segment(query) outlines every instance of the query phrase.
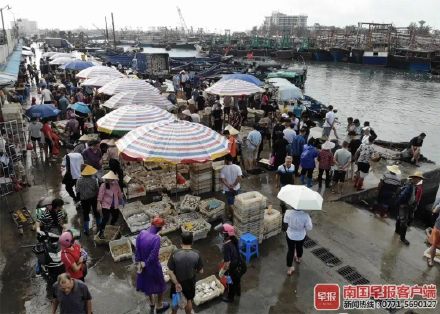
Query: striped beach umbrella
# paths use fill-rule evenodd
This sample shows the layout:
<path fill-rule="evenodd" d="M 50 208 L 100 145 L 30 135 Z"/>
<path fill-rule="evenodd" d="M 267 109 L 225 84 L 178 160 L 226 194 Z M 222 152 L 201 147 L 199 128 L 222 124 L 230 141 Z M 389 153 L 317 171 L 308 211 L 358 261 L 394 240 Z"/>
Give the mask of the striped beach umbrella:
<path fill-rule="evenodd" d="M 257 93 L 261 93 L 265 90 L 252 83 L 239 79 L 230 79 L 224 80 L 222 79 L 210 87 L 206 89 L 207 93 L 213 94 L 221 96 L 230 96 L 251 95 Z"/>
<path fill-rule="evenodd" d="M 159 93 L 159 90 L 154 87 L 150 84 L 144 81 L 139 79 L 125 78 L 118 78 L 99 88 L 97 92 L 109 95 L 113 95 L 117 93 L 126 92 L 131 92 L 146 91 L 153 92 L 157 94 Z"/>
<path fill-rule="evenodd" d="M 81 87 L 82 86 L 101 87 L 115 79 L 115 77 L 113 76 L 105 75 L 106 76 L 101 76 L 93 77 L 85 80 L 81 83 Z"/>
<path fill-rule="evenodd" d="M 150 105 L 158 107 L 165 110 L 172 110 L 175 106 L 164 96 L 159 94 L 154 91 L 152 92 L 148 90 L 141 90 L 143 91 L 131 92 L 124 92 L 118 93 L 114 95 L 103 104 L 103 106 L 110 109 L 114 109 L 123 106 L 135 104 L 142 105 Z"/>
<path fill-rule="evenodd" d="M 128 133 L 115 143 L 124 158 L 154 162 L 186 163 L 201 162 L 215 159 L 228 154 L 228 143 L 225 137 L 209 128 L 197 123 L 176 120 L 171 122 L 161 122 L 140 127 Z"/>
<path fill-rule="evenodd" d="M 97 65 L 96 66 L 90 67 L 81 71 L 77 74 L 76 75 L 77 78 L 85 79 L 92 78 L 100 76 L 111 76 L 115 78 L 120 78 L 125 77 L 125 75 L 119 72 L 117 69 L 105 66 Z"/>
<path fill-rule="evenodd" d="M 125 105 L 107 114 L 97 121 L 98 131 L 104 132 L 110 134 L 122 135 L 141 126 L 148 124 L 164 121 L 174 121 L 173 115 L 157 107 L 146 105 Z"/>

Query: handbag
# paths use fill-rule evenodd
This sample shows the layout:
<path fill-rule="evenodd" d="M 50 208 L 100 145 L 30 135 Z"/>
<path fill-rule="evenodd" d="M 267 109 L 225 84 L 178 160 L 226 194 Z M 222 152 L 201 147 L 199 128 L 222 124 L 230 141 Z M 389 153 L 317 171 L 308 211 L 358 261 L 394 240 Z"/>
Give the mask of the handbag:
<path fill-rule="evenodd" d="M 28 142 L 26 148 L 26 149 L 30 151 L 33 150 L 33 144 L 30 142 Z"/>

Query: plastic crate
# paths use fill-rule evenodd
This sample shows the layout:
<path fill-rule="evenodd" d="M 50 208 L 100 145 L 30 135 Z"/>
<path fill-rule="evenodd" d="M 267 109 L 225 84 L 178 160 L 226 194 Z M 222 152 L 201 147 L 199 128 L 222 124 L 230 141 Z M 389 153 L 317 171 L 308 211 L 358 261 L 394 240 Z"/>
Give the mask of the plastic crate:
<path fill-rule="evenodd" d="M 111 241 L 117 239 L 120 234 L 120 228 L 119 226 L 107 225 L 106 226 L 104 230 L 104 239 L 101 239 L 98 234 L 95 235 L 94 240 L 97 245 L 100 245 L 107 244 Z"/>
<path fill-rule="evenodd" d="M 163 235 L 171 233 L 178 230 L 180 228 L 180 224 L 178 223 L 174 217 L 168 216 L 169 217 L 165 218 L 165 224 L 159 232 L 159 235 Z"/>
<path fill-rule="evenodd" d="M 211 224 L 210 224 L 206 221 L 202 219 L 196 220 L 198 221 L 184 223 L 181 227 L 182 232 L 191 232 L 193 235 L 193 241 L 195 241 L 206 238 L 211 228 Z M 204 228 L 196 231 L 191 231 L 188 227 L 189 224 L 193 224 L 196 223 L 204 224 Z"/>
<path fill-rule="evenodd" d="M 264 218 L 264 214 L 263 210 L 242 211 L 237 210 L 235 206 L 233 209 L 233 213 L 236 219 L 240 221 L 241 222 L 247 223 L 247 222 L 263 220 Z"/>
<path fill-rule="evenodd" d="M 180 214 L 177 216 L 175 218 L 176 223 L 179 225 L 179 229 L 184 223 L 202 219 L 202 217 L 200 213 L 196 212 L 192 212 L 190 213 L 186 213 Z"/>
<path fill-rule="evenodd" d="M 196 211 L 199 206 L 199 205 L 201 198 L 201 197 L 187 194 L 181 199 L 180 206 L 180 211 L 181 213 L 192 212 Z"/>
<path fill-rule="evenodd" d="M 216 275 L 212 275 L 208 277 L 203 279 L 196 282 L 196 292 L 197 290 L 197 286 L 201 286 L 204 283 L 210 283 L 214 281 L 216 285 L 216 291 L 212 294 L 208 296 L 202 297 L 201 295 L 196 293 L 196 294 L 193 301 L 196 306 L 197 306 L 204 303 L 214 299 L 222 295 L 223 295 L 225 289 L 223 285 L 221 283 L 215 276 Z"/>
<path fill-rule="evenodd" d="M 282 216 L 280 212 L 276 210 L 272 210 L 272 214 L 269 214 L 267 209 L 266 208 L 264 215 L 264 232 L 266 233 L 279 229 L 281 230 L 282 222 Z"/>
<path fill-rule="evenodd" d="M 132 259 L 131 258 L 133 254 L 131 243 L 129 238 L 122 238 L 117 240 L 113 240 L 109 242 L 109 247 L 111 255 L 114 261 L 117 262 L 128 259 Z M 116 255 L 118 253 L 114 250 L 119 246 L 121 246 L 124 245 L 127 247 L 127 252 L 122 254 Z"/>
<path fill-rule="evenodd" d="M 169 258 L 176 249 L 177 249 L 175 245 L 170 245 L 172 246 L 162 247 L 159 250 L 159 257 L 160 263 L 164 263 L 166 264 L 168 262 Z"/>
<path fill-rule="evenodd" d="M 208 198 L 210 199 L 202 200 L 199 204 L 199 211 L 207 217 L 211 218 L 218 215 L 219 213 L 221 214 L 224 212 L 225 208 L 225 204 L 223 201 L 213 198 Z M 218 205 L 217 207 L 210 209 L 210 206 L 215 206 L 213 205 Z"/>
<path fill-rule="evenodd" d="M 266 206 L 267 198 L 260 193 L 256 191 L 250 191 L 252 192 L 248 192 L 237 195 L 235 198 L 234 206 L 239 210 L 241 211 L 257 209 L 260 210 L 266 208 Z"/>
<path fill-rule="evenodd" d="M 280 229 L 271 231 L 267 233 L 264 233 L 263 236 L 263 240 L 265 240 L 272 237 L 277 235 L 281 233 L 281 227 Z"/>

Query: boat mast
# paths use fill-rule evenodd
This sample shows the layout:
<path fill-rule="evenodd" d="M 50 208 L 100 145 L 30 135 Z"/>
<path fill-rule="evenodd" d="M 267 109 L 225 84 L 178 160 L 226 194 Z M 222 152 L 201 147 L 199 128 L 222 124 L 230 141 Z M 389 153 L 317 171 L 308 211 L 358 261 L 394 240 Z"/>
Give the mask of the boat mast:
<path fill-rule="evenodd" d="M 106 15 L 105 18 L 105 32 L 107 44 L 109 41 L 108 29 Z"/>
<path fill-rule="evenodd" d="M 115 34 L 114 21 L 113 13 L 111 13 L 112 25 L 113 35 L 113 39 L 114 47 L 116 50 L 116 38 Z"/>

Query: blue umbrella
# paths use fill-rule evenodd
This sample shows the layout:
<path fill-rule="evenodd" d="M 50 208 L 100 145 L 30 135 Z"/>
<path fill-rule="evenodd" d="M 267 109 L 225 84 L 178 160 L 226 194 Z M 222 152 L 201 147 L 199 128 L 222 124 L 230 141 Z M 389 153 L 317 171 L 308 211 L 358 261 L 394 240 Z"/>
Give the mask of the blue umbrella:
<path fill-rule="evenodd" d="M 31 118 L 45 118 L 57 116 L 61 111 L 51 104 L 38 104 L 40 105 L 35 105 L 26 111 L 26 115 Z"/>
<path fill-rule="evenodd" d="M 75 60 L 72 61 L 67 63 L 59 67 L 62 69 L 72 70 L 79 71 L 90 67 L 95 66 L 95 64 L 89 61 Z"/>
<path fill-rule="evenodd" d="M 245 81 L 256 85 L 259 86 L 263 85 L 263 81 L 262 83 L 259 79 L 252 75 L 247 74 L 235 73 L 236 74 L 231 74 L 223 75 L 222 79 L 220 80 L 227 80 L 236 79 Z"/>
<path fill-rule="evenodd" d="M 87 114 L 91 113 L 91 111 L 87 104 L 86 104 L 82 102 L 78 102 L 71 105 L 70 106 L 73 110 L 80 113 Z"/>

